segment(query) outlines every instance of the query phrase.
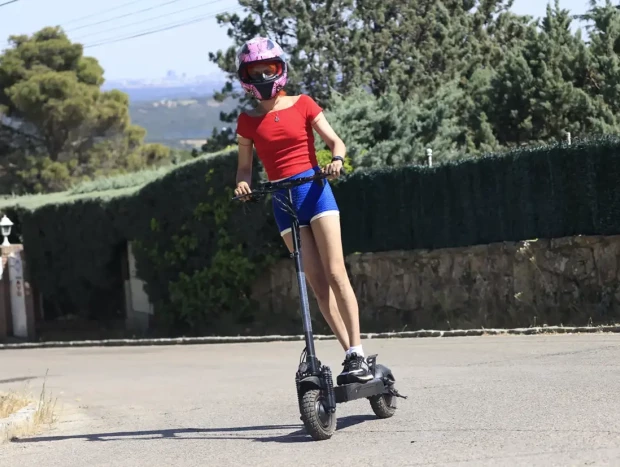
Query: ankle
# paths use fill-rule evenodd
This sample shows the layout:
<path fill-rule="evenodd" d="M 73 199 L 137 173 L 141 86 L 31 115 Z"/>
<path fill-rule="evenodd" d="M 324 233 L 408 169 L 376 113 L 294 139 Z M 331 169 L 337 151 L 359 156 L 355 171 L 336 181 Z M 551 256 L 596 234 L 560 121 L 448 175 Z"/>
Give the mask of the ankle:
<path fill-rule="evenodd" d="M 351 353 L 355 353 L 360 356 L 364 357 L 364 355 L 363 348 L 361 344 L 355 346 L 351 346 L 346 352 L 346 355 L 350 355 Z"/>

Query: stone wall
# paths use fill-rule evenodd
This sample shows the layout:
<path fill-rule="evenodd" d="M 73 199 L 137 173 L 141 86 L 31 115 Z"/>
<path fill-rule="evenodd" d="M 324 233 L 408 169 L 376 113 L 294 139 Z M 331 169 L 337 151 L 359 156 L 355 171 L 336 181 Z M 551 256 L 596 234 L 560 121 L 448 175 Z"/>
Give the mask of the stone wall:
<path fill-rule="evenodd" d="M 359 302 L 363 332 L 464 328 L 522 327 L 546 325 L 579 325 L 617 323 L 620 316 L 620 276 L 619 272 L 620 236 L 579 236 L 549 240 L 541 239 L 516 243 L 508 242 L 462 248 L 353 254 L 346 258 L 349 275 Z M 272 316 L 278 330 L 301 328 L 298 292 L 293 262 L 287 258 L 264 273 L 254 286 L 254 298 L 260 301 L 263 315 Z M 319 315 L 315 298 L 309 295 L 316 333 L 327 329 Z"/>

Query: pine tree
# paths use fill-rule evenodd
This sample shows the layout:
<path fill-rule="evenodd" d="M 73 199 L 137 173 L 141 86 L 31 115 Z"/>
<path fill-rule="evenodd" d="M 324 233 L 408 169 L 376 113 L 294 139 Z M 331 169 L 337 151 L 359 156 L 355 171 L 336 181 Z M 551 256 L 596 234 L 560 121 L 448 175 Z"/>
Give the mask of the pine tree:
<path fill-rule="evenodd" d="M 620 10 L 618 6 L 612 5 L 610 0 L 606 0 L 603 6 L 599 6 L 596 1 L 591 0 L 589 10 L 579 18 L 592 22 L 587 28 L 589 34 L 590 42 L 588 47 L 590 58 L 587 62 L 589 66 L 587 74 L 584 78 L 584 86 L 593 98 L 600 97 L 609 108 L 613 114 L 617 115 L 620 111 L 620 59 L 618 55 L 620 51 Z"/>
<path fill-rule="evenodd" d="M 482 109 L 488 116 L 499 144 L 503 146 L 542 144 L 562 139 L 568 131 L 577 138 L 612 130 L 617 124 L 611 109 L 589 93 L 584 87 L 585 79 L 591 72 L 588 68 L 592 61 L 592 50 L 588 50 L 579 33 L 571 33 L 569 12 L 560 8 L 557 0 L 554 7 L 549 6 L 539 28 L 529 28 L 524 46 L 508 53 L 504 62 L 500 64 L 490 83 L 488 98 L 484 103 Z"/>

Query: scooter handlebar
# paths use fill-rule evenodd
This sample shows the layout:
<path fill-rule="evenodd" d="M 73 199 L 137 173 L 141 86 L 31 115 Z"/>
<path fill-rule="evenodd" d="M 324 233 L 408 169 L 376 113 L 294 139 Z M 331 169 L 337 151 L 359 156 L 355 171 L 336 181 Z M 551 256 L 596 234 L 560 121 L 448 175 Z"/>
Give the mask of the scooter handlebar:
<path fill-rule="evenodd" d="M 248 197 L 254 198 L 262 196 L 282 189 L 286 189 L 301 185 L 305 183 L 330 177 L 332 174 L 321 172 L 317 172 L 316 174 L 311 176 L 285 180 L 277 182 L 265 182 L 260 184 L 258 190 L 253 190 L 248 194 L 236 196 L 231 199 L 233 200 L 237 200 Z M 340 174 L 342 175 L 346 175 L 345 169 L 341 167 Z"/>

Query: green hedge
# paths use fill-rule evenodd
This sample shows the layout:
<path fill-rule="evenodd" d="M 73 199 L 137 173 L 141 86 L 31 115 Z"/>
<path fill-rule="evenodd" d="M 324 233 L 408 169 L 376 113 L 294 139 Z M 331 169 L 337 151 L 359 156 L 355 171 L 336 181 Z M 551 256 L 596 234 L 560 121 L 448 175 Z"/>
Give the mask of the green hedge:
<path fill-rule="evenodd" d="M 258 317 L 249 296 L 251 284 L 269 262 L 287 254 L 275 227 L 269 200 L 256 204 L 231 203 L 237 157 L 235 151 L 193 160 L 138 186 L 103 192 L 57 194 L 50 198 L 30 197 L 2 201 L 0 208 L 10 216 L 22 236 L 31 273 L 46 300 L 46 314 L 76 313 L 98 319 L 122 316 L 121 260 L 127 239 L 137 242 L 138 273 L 147 283 L 147 292 L 155 304 L 157 317 L 165 333 L 201 334 L 279 332 L 298 328 L 298 322 L 273 323 L 269 316 Z M 432 168 L 414 166 L 353 172 L 351 176 L 333 184 L 341 210 L 345 253 L 404 249 L 439 248 L 581 234 L 620 234 L 620 140 L 612 137 L 583 143 L 518 150 L 506 154 L 453 162 Z M 255 161 L 254 181 L 262 176 Z"/>
<path fill-rule="evenodd" d="M 50 196 L 50 202 L 39 196 L 3 200 L 0 207 L 16 224 L 16 232 L 24 243 L 29 269 L 46 301 L 46 315 L 52 317 L 64 314 L 76 314 L 86 318 L 115 319 L 123 316 L 122 259 L 127 240 L 135 241 L 138 274 L 147 282 L 147 293 L 155 304 L 164 329 L 187 333 L 234 332 L 237 326 L 257 325 L 249 299 L 252 274 L 276 256 L 285 253 L 278 241 L 272 216 L 265 216 L 269 203 L 244 205 L 230 202 L 235 177 L 236 153 L 230 151 L 198 158 L 157 176 L 149 183 L 112 191 L 81 193 L 84 189 Z M 256 162 L 254 176 L 256 182 L 262 175 Z M 215 324 L 208 318 L 223 313 Z M 229 232 L 235 237 L 222 244 Z M 226 277 L 226 270 L 232 264 L 236 265 Z M 240 251 L 233 250 L 236 245 L 242 246 Z M 196 297 L 206 299 L 202 304 Z"/>
<path fill-rule="evenodd" d="M 518 150 L 502 155 L 494 155 L 451 163 L 431 168 L 415 166 L 358 172 L 334 188 L 342 211 L 344 246 L 347 253 L 358 251 L 368 252 L 401 249 L 431 249 L 537 238 L 549 238 L 585 234 L 620 234 L 620 139 L 609 137 L 568 146 L 561 145 Z"/>

